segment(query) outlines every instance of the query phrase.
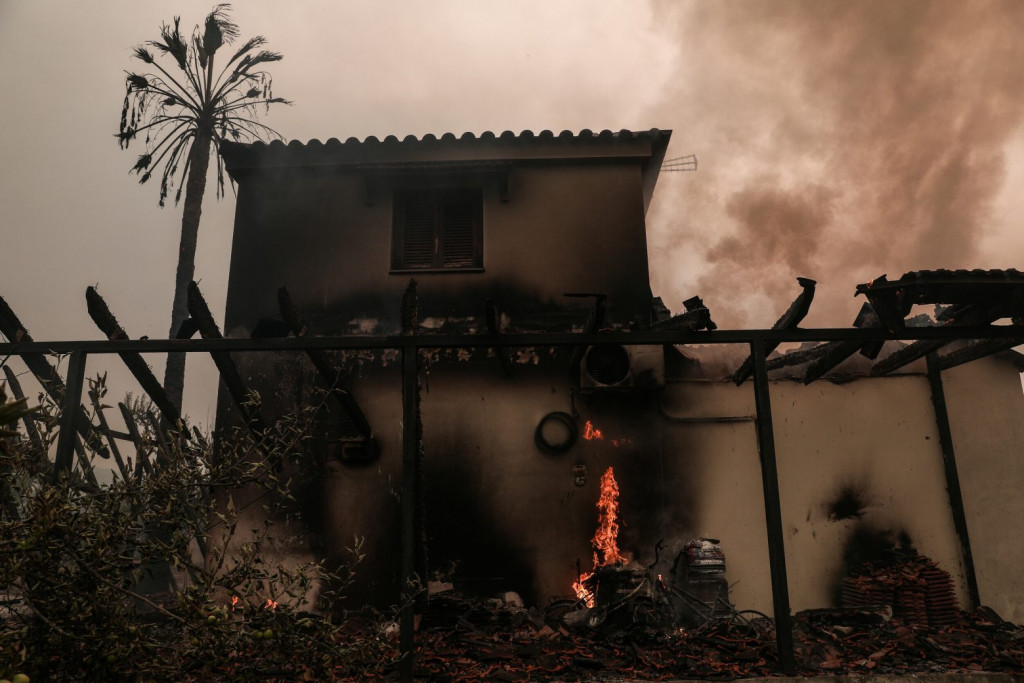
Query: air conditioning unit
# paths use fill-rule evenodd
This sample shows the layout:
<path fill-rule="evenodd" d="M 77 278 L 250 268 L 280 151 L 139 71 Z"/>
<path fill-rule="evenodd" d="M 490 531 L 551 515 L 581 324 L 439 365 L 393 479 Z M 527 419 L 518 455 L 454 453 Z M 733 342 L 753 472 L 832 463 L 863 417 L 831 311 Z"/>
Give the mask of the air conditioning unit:
<path fill-rule="evenodd" d="M 664 353 L 661 345 L 637 345 L 599 344 L 587 348 L 581 360 L 580 371 L 580 389 L 585 392 L 610 391 L 626 391 L 640 389 L 655 389 L 664 387 Z"/>

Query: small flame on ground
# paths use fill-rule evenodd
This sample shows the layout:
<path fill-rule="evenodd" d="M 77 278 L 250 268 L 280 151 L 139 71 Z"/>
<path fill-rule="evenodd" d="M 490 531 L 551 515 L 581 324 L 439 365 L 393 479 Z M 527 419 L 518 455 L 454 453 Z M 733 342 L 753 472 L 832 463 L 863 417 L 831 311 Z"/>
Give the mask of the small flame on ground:
<path fill-rule="evenodd" d="M 231 603 L 231 607 L 232 611 L 234 610 L 238 602 L 239 602 L 239 598 L 236 596 L 232 596 Z"/>
<path fill-rule="evenodd" d="M 278 603 L 268 598 L 265 605 L 265 608 L 273 610 L 277 608 L 278 607 Z"/>
<path fill-rule="evenodd" d="M 618 504 L 619 488 L 614 476 L 613 468 L 609 467 L 602 476 L 600 484 L 601 493 L 597 506 L 599 511 L 598 520 L 598 527 L 591 542 L 594 549 L 593 561 L 595 569 L 602 566 L 626 562 L 617 545 L 619 527 L 618 516 L 619 505 Z M 586 581 L 593 576 L 593 571 L 581 575 L 573 585 L 573 589 L 578 598 L 584 600 L 589 608 L 594 606 L 594 595 L 585 586 Z M 586 426 L 591 427 L 589 421 Z"/>
<path fill-rule="evenodd" d="M 587 420 L 584 427 L 583 438 L 586 440 L 600 440 L 604 438 L 603 434 L 599 429 L 595 428 L 591 421 Z"/>

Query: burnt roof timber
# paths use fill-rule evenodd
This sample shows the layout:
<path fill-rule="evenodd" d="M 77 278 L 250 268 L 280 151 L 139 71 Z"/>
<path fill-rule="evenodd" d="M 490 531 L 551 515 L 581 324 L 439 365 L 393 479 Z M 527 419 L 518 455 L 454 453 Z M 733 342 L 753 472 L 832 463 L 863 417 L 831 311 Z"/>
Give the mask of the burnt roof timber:
<path fill-rule="evenodd" d="M 807 314 L 813 299 L 816 287 L 816 281 L 808 278 L 798 277 L 797 280 L 803 290 L 773 326 L 772 330 L 778 330 L 795 328 Z M 732 377 L 732 381 L 739 387 L 754 371 L 754 356 L 753 351 L 735 372 Z M 779 342 L 765 339 L 765 355 L 769 354 L 778 346 Z"/>
<path fill-rule="evenodd" d="M 893 353 L 879 361 L 872 367 L 871 374 L 876 376 L 889 373 L 911 362 L 934 352 L 956 339 L 935 339 L 933 340 L 919 340 Z M 995 305 L 984 308 L 975 307 L 961 312 L 958 317 L 944 326 L 949 328 L 988 324 L 1003 317 L 1000 305 Z"/>
<path fill-rule="evenodd" d="M 915 304 L 948 304 L 1003 305 L 1004 317 L 1019 315 L 1024 308 L 1024 272 L 1009 269 L 1005 270 L 944 270 L 914 271 L 906 273 L 897 280 L 889 281 L 884 274 L 868 283 L 856 285 L 856 294 L 864 294 L 874 306 L 887 329 L 895 331 L 904 327 L 904 318 Z"/>
<path fill-rule="evenodd" d="M 842 342 L 825 342 L 809 348 L 798 349 L 766 359 L 766 369 L 773 370 L 791 366 L 803 364 L 820 358 L 823 354 L 827 353 L 832 345 L 844 343 Z"/>
<path fill-rule="evenodd" d="M 942 370 L 948 369 L 997 353 L 1011 349 L 1016 346 L 1024 344 L 1024 337 L 1020 338 L 976 340 L 965 346 L 945 354 L 940 354 L 938 358 L 938 367 Z"/>
<path fill-rule="evenodd" d="M 859 349 L 862 355 L 873 360 L 881 350 L 884 340 L 876 340 L 862 344 L 855 341 L 846 340 L 837 342 L 830 342 L 828 351 L 809 365 L 804 374 L 803 383 L 806 385 L 818 379 L 852 355 Z M 854 322 L 855 327 L 865 329 L 876 329 L 881 328 L 882 324 L 870 303 L 864 303 Z"/>

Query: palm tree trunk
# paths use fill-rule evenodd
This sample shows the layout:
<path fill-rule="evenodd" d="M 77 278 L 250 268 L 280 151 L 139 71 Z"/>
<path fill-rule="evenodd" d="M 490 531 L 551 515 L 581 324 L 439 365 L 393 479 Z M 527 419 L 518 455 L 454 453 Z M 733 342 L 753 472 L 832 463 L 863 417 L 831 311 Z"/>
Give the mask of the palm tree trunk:
<path fill-rule="evenodd" d="M 194 277 L 198 233 L 210 156 L 211 136 L 200 132 L 196 137 L 189 152 L 189 173 L 186 183 L 182 223 L 169 337 L 174 338 L 183 322 L 188 318 L 187 299 L 187 287 Z M 164 387 L 170 400 L 180 413 L 182 404 L 186 353 L 169 353 L 165 372 Z"/>

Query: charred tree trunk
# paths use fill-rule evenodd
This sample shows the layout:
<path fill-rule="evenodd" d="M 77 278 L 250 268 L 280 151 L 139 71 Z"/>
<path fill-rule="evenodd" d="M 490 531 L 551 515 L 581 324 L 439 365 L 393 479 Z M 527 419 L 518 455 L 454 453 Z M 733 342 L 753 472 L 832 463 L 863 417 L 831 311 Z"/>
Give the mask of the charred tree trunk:
<path fill-rule="evenodd" d="M 197 243 L 212 140 L 210 133 L 200 130 L 189 152 L 189 172 L 186 186 L 173 302 L 169 338 L 175 338 L 182 323 L 189 317 L 187 297 L 188 285 L 194 278 Z M 182 406 L 186 353 L 168 353 L 164 382 L 164 387 L 171 403 L 179 413 Z"/>

